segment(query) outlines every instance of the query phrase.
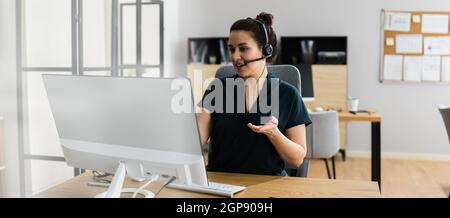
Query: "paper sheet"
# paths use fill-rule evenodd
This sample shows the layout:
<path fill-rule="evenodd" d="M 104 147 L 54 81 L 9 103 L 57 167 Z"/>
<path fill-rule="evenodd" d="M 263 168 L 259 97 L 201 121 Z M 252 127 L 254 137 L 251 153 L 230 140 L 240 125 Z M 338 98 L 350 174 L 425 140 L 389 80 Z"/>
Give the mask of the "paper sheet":
<path fill-rule="evenodd" d="M 422 76 L 422 80 L 425 81 L 440 81 L 440 56 L 423 56 L 423 61 Z"/>
<path fill-rule="evenodd" d="M 402 56 L 400 55 L 385 55 L 384 58 L 384 66 L 383 79 L 386 80 L 401 80 L 402 78 Z"/>
<path fill-rule="evenodd" d="M 422 68 L 422 62 L 423 56 L 404 56 L 404 63 L 403 67 L 404 71 L 403 70 L 404 80 L 406 81 L 410 81 L 417 82 L 421 80 Z"/>
<path fill-rule="evenodd" d="M 384 22 L 385 22 L 384 27 L 385 30 L 394 31 L 398 31 L 409 32 L 410 30 L 411 13 L 399 13 L 391 12 L 387 12 L 385 13 Z"/>
<path fill-rule="evenodd" d="M 413 23 L 420 23 L 421 21 L 421 16 L 419 15 L 413 15 Z"/>
<path fill-rule="evenodd" d="M 386 41 L 386 45 L 389 46 L 393 46 L 394 44 L 394 38 L 387 38 Z"/>
<path fill-rule="evenodd" d="M 424 14 L 422 17 L 422 32 L 425 33 L 441 33 L 445 34 L 448 33 L 449 21 L 449 16 L 445 14 Z"/>
<path fill-rule="evenodd" d="M 450 53 L 450 37 L 442 36 L 438 36 L 440 37 L 424 37 L 424 54 L 427 55 L 449 55 Z"/>
<path fill-rule="evenodd" d="M 442 59 L 442 81 L 446 82 L 450 82 L 450 56 L 443 56 Z"/>
<path fill-rule="evenodd" d="M 420 34 L 398 34 L 396 37 L 396 53 L 422 53 L 422 35 Z"/>

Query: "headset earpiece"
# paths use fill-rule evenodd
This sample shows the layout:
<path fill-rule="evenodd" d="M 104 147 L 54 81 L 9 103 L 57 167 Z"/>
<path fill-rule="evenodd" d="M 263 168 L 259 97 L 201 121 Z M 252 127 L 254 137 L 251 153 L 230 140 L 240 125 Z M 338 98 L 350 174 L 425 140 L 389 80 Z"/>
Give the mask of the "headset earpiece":
<path fill-rule="evenodd" d="M 269 39 L 267 30 L 264 23 L 256 19 L 252 19 L 262 26 L 265 36 L 265 45 L 263 47 L 262 52 L 265 58 L 271 57 L 273 53 L 273 46 L 269 43 Z"/>
<path fill-rule="evenodd" d="M 273 48 L 271 44 L 267 44 L 264 46 L 263 53 L 264 57 L 269 58 L 267 57 L 271 57 L 273 52 Z"/>

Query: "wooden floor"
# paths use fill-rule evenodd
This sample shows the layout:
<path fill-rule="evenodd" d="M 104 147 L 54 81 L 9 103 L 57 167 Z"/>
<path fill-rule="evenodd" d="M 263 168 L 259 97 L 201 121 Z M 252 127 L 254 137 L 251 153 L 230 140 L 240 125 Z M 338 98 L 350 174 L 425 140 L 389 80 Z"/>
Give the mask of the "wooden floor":
<path fill-rule="evenodd" d="M 397 159 L 382 159 L 382 165 L 381 169 L 382 175 L 382 197 L 443 197 L 447 198 L 450 191 L 450 161 L 407 160 Z M 344 163 L 339 156 L 336 157 L 336 171 L 337 179 L 354 180 L 370 180 L 371 175 L 370 166 L 370 158 L 364 158 L 348 157 Z M 324 161 L 316 160 L 312 160 L 310 164 L 308 177 L 315 178 L 328 178 Z M 329 162 L 331 169 L 331 160 Z"/>

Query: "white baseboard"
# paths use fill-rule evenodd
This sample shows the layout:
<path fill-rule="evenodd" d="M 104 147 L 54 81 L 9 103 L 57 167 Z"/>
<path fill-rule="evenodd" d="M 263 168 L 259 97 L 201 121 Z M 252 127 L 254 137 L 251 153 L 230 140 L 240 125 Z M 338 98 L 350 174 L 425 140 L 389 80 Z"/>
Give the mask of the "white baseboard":
<path fill-rule="evenodd" d="M 450 153 L 449 155 L 439 154 L 432 154 L 410 153 L 388 152 L 381 152 L 381 156 L 384 160 L 384 158 L 389 159 L 394 159 L 415 160 L 421 160 L 440 161 L 449 161 L 450 163 Z M 370 158 L 371 156 L 371 152 L 363 151 L 351 151 L 347 150 L 345 154 L 349 157 L 359 157 Z"/>

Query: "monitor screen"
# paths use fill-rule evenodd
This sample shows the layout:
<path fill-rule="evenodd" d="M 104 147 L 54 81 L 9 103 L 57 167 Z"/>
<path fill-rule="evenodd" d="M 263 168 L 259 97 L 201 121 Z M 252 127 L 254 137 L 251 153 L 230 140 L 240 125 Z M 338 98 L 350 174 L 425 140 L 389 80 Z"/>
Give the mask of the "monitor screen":
<path fill-rule="evenodd" d="M 301 94 L 304 100 L 313 100 L 314 96 L 313 81 L 312 73 L 312 69 L 311 65 L 307 64 L 302 64 L 298 65 L 293 65 L 299 69 L 301 77 Z"/>
<path fill-rule="evenodd" d="M 281 54 L 280 63 L 285 64 L 341 64 L 345 65 L 347 62 L 347 36 L 299 36 L 297 37 L 281 37 Z"/>

